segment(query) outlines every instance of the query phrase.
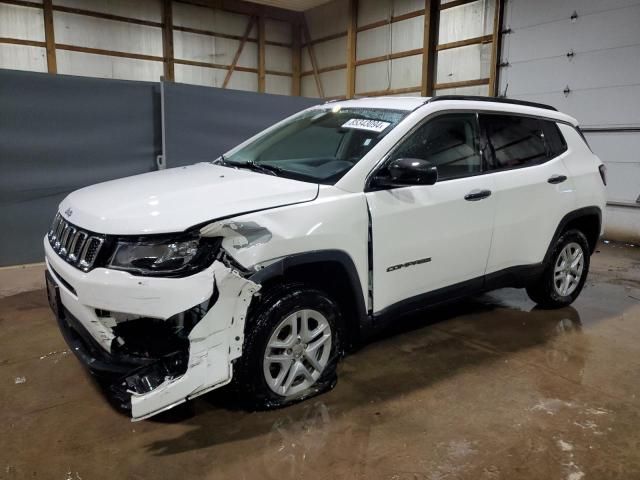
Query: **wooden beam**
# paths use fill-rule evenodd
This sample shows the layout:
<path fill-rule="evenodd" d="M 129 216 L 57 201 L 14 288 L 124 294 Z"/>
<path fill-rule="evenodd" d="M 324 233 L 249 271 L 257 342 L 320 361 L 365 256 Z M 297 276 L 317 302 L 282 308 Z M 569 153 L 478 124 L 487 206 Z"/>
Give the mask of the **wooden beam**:
<path fill-rule="evenodd" d="M 348 11 L 347 47 L 346 57 L 347 73 L 346 77 L 347 81 L 346 90 L 346 96 L 348 99 L 355 97 L 356 73 L 356 56 L 357 34 L 357 18 L 358 0 L 349 0 Z"/>
<path fill-rule="evenodd" d="M 40 3 L 24 0 L 0 0 L 0 4 L 1 3 L 12 5 L 28 7 L 33 8 L 37 8 L 42 9 L 43 7 L 42 3 Z"/>
<path fill-rule="evenodd" d="M 453 0 L 453 1 L 443 4 L 440 5 L 439 9 L 442 10 L 459 6 L 478 1 L 479 0 Z"/>
<path fill-rule="evenodd" d="M 174 25 L 173 29 L 179 31 L 196 34 L 242 41 L 242 36 L 202 29 Z M 293 46 L 288 43 L 266 40 L 264 44 L 269 45 L 291 48 Z M 247 38 L 247 42 L 257 43 L 259 41 L 255 38 Z"/>
<path fill-rule="evenodd" d="M 392 17 L 389 21 L 389 19 L 382 20 L 358 27 L 356 31 L 360 32 L 380 27 L 394 23 L 424 15 L 424 10 L 416 10 L 408 13 Z"/>
<path fill-rule="evenodd" d="M 302 66 L 301 49 L 302 37 L 301 25 L 299 21 L 292 24 L 292 81 L 291 96 L 300 96 L 301 92 L 301 74 Z"/>
<path fill-rule="evenodd" d="M 393 89 L 388 89 L 372 91 L 364 92 L 356 94 L 363 97 L 366 96 L 370 97 L 375 96 L 391 95 L 398 94 L 413 93 L 417 93 L 421 91 L 421 86 L 412 86 L 414 87 L 409 87 Z"/>
<path fill-rule="evenodd" d="M 158 61 L 162 62 L 165 58 L 158 56 L 150 55 L 116 51 L 101 49 L 64 44 L 55 44 L 56 49 L 78 52 L 102 55 L 136 59 L 141 60 Z"/>
<path fill-rule="evenodd" d="M 423 49 L 422 48 L 401 52 L 397 52 L 390 54 L 373 57 L 356 61 L 355 64 L 357 66 L 380 62 L 385 61 L 417 55 L 421 55 L 423 53 Z"/>
<path fill-rule="evenodd" d="M 248 23 L 237 50 L 236 53 L 223 82 L 222 88 L 227 88 L 229 82 L 232 74 L 236 67 L 239 59 L 243 50 L 245 44 L 250 34 L 254 24 L 255 17 L 249 17 Z"/>
<path fill-rule="evenodd" d="M 310 59 L 319 96 L 324 99 L 324 93 L 321 81 L 318 70 L 318 67 L 313 44 L 311 44 L 311 38 L 306 19 L 306 17 L 303 17 L 303 30 L 306 42 L 308 42 L 308 51 Z"/>
<path fill-rule="evenodd" d="M 43 5 L 43 12 L 46 48 L 48 73 L 53 74 L 57 74 L 57 65 L 56 54 L 55 39 L 52 4 L 52 0 L 44 0 Z"/>
<path fill-rule="evenodd" d="M 262 15 L 268 18 L 288 22 L 294 22 L 298 16 L 297 12 L 281 8 L 264 5 L 260 5 L 246 1 L 240 0 L 175 0 L 182 3 L 223 10 L 229 12 L 242 14 L 252 16 L 257 16 Z"/>
<path fill-rule="evenodd" d="M 496 0 L 497 4 L 495 10 L 493 32 L 493 41 L 491 59 L 491 65 L 489 89 L 488 96 L 498 96 L 499 92 L 500 57 L 502 38 L 501 29 L 502 31 L 502 22 L 504 10 L 504 0 Z"/>
<path fill-rule="evenodd" d="M 423 39 L 423 53 L 422 68 L 421 91 L 421 96 L 432 96 L 435 75 L 436 63 L 436 47 L 438 34 L 439 14 L 439 0 L 425 0 L 424 30 Z"/>
<path fill-rule="evenodd" d="M 265 64 L 266 66 L 265 57 L 265 18 L 263 14 L 258 17 L 258 92 L 265 93 L 266 81 Z"/>
<path fill-rule="evenodd" d="M 40 47 L 46 47 L 46 42 L 28 40 L 12 38 L 4 37 L 0 37 L 0 44 L 9 44 L 20 45 Z"/>
<path fill-rule="evenodd" d="M 304 41 L 302 45 L 303 47 L 307 47 L 309 45 L 313 45 L 332 40 L 341 38 L 347 36 L 348 32 L 344 31 L 346 32 L 340 32 L 315 39 L 308 42 Z"/>
<path fill-rule="evenodd" d="M 313 75 L 317 72 L 319 74 L 323 73 L 328 72 L 345 69 L 347 68 L 347 64 L 339 64 L 341 65 L 337 65 L 320 68 L 315 71 L 313 70 L 309 71 L 305 71 L 301 73 L 301 76 L 306 76 Z"/>
<path fill-rule="evenodd" d="M 493 40 L 493 35 L 483 35 L 485 36 L 476 37 L 458 41 L 441 44 L 437 46 L 437 51 L 439 51 L 467 46 L 476 44 L 480 44 L 491 43 Z"/>
<path fill-rule="evenodd" d="M 68 13 L 115 21 L 141 25 L 155 27 L 163 27 L 162 23 L 151 21 L 128 17 L 83 9 L 58 5 L 54 5 L 52 10 Z"/>
<path fill-rule="evenodd" d="M 435 84 L 433 88 L 437 89 L 456 88 L 463 87 L 483 85 L 488 85 L 490 80 L 489 78 L 478 79 L 461 81 L 450 82 Z"/>
<path fill-rule="evenodd" d="M 164 79 L 167 81 L 175 81 L 174 64 L 173 26 L 172 7 L 172 0 L 163 0 L 162 8 L 163 32 L 162 40 L 163 44 L 164 70 Z"/>

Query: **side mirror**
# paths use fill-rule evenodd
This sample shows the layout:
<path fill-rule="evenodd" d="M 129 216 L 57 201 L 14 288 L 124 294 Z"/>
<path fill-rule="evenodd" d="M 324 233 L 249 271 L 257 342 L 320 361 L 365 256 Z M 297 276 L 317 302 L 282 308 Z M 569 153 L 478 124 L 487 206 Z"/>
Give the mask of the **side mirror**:
<path fill-rule="evenodd" d="M 413 158 L 400 158 L 391 162 L 388 167 L 389 176 L 384 176 L 374 177 L 372 183 L 372 187 L 385 188 L 401 187 L 419 185 L 431 185 L 435 184 L 438 178 L 437 166 L 432 165 L 429 161 Z"/>

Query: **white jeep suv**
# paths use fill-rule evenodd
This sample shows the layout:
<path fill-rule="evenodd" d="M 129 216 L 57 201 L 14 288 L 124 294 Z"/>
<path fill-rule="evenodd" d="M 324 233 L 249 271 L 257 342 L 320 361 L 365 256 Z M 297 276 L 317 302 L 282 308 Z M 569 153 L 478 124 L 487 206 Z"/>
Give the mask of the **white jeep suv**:
<path fill-rule="evenodd" d="M 49 299 L 68 344 L 93 373 L 109 378 L 111 394 L 139 420 L 229 383 L 250 409 L 284 406 L 335 386 L 337 360 L 368 331 L 425 306 L 500 287 L 525 287 L 530 297 L 544 308 L 562 307 L 574 301 L 586 281 L 590 257 L 601 233 L 605 199 L 605 168 L 589 149 L 574 119 L 545 105 L 491 98 L 445 96 L 429 98 L 390 97 L 331 102 L 309 108 L 263 131 L 212 162 L 144 174 L 83 188 L 66 197 L 44 241 Z"/>

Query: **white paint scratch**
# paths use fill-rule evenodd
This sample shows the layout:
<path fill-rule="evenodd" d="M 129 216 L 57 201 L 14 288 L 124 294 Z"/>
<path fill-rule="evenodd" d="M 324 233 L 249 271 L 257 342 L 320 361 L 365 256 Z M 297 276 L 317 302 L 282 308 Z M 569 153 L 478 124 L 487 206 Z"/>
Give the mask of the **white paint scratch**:
<path fill-rule="evenodd" d="M 26 377 L 22 376 L 15 378 L 15 384 L 24 384 L 26 381 Z"/>

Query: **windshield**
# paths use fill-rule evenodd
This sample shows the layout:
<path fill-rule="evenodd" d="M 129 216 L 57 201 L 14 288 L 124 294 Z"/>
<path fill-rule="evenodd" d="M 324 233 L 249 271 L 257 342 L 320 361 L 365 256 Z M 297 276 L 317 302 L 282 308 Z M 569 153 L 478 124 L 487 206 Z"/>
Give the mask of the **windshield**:
<path fill-rule="evenodd" d="M 305 111 L 273 130 L 235 151 L 228 157 L 224 158 L 224 164 L 235 167 L 244 167 L 289 178 L 323 184 L 334 184 L 348 171 L 410 112 L 404 111 L 381 109 L 351 108 L 341 109 L 336 106 L 332 108 Z"/>

